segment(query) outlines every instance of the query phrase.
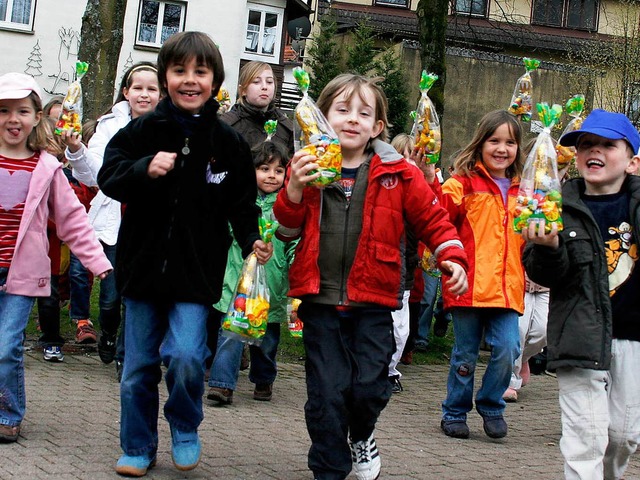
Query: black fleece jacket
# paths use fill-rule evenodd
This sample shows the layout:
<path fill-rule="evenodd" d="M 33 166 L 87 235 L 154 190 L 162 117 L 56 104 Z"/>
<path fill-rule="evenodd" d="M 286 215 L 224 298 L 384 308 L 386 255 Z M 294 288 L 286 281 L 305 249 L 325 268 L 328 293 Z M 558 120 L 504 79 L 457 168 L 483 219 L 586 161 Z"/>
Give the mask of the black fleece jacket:
<path fill-rule="evenodd" d="M 126 205 L 118 238 L 116 269 L 116 280 L 120 294 L 141 300 L 160 302 L 188 302 L 206 304 L 215 303 L 220 297 L 228 250 L 231 243 L 228 227 L 230 221 L 235 236 L 245 255 L 250 253 L 255 240 L 259 239 L 257 220 L 260 211 L 255 205 L 257 188 L 255 173 L 248 144 L 232 129 L 218 120 L 216 113 L 218 106 L 214 99 L 207 102 L 196 121 L 181 114 L 166 98 L 160 102 L 155 111 L 132 121 L 115 135 L 106 147 L 103 165 L 98 176 L 98 184 L 105 194 Z M 166 176 L 153 179 L 146 173 L 151 160 L 160 151 L 178 153 L 175 166 Z"/>

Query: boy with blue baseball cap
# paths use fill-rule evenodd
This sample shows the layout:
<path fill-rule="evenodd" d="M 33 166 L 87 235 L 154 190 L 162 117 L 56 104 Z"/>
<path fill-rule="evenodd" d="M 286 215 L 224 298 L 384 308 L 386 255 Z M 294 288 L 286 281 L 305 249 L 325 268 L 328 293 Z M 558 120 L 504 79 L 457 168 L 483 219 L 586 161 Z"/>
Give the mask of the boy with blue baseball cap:
<path fill-rule="evenodd" d="M 532 281 L 551 288 L 548 326 L 548 369 L 557 371 L 562 422 L 561 451 L 565 460 L 564 471 L 566 479 L 621 479 L 640 438 L 640 270 L 637 266 L 640 222 L 640 177 L 634 176 L 639 164 L 640 135 L 625 115 L 595 109 L 585 120 L 579 130 L 564 135 L 558 143 L 576 148 L 576 165 L 581 177 L 567 181 L 563 187 L 563 231 L 559 232 L 554 223 L 550 233 L 532 223 L 522 233 L 527 243 L 523 258 L 526 271 Z"/>

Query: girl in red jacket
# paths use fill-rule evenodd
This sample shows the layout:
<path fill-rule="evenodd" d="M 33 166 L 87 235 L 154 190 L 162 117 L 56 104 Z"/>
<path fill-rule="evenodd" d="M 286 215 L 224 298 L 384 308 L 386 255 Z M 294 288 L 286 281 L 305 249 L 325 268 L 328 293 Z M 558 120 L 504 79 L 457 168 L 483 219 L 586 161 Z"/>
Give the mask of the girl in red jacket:
<path fill-rule="evenodd" d="M 308 398 L 305 409 L 308 430 L 312 444 L 307 460 L 316 479 L 345 479 L 353 467 L 358 480 L 376 479 L 380 472 L 380 459 L 374 438 L 375 423 L 391 396 L 391 384 L 387 381 L 388 366 L 395 348 L 391 311 L 400 308 L 404 285 L 405 223 L 437 256 L 439 265 L 446 275 L 445 287 L 458 296 L 466 291 L 466 255 L 448 216 L 418 169 L 410 164 L 387 143 L 387 99 L 377 82 L 358 75 L 344 74 L 333 79 L 320 94 L 317 104 L 339 137 L 343 156 L 342 179 L 322 189 L 306 185 L 318 177 L 316 157 L 303 150 L 296 152 L 292 159 L 285 189 L 281 190 L 273 210 L 280 223 L 279 237 L 285 239 L 301 238 L 290 271 L 290 295 L 303 299 L 298 312 L 304 323 L 303 337 L 306 354 L 306 375 Z"/>
<path fill-rule="evenodd" d="M 445 309 L 452 311 L 455 340 L 452 352 L 446 399 L 442 405 L 443 414 L 441 428 L 448 437 L 468 438 L 467 413 L 473 408 L 474 375 L 480 344 L 484 333 L 485 341 L 491 348 L 491 357 L 475 400 L 476 409 L 483 419 L 484 432 L 491 438 L 504 438 L 507 434 L 507 425 L 503 417 L 505 403 L 502 396 L 509 384 L 513 364 L 519 353 L 518 317 L 524 310 L 524 275 L 521 257 L 523 240 L 513 229 L 513 216 L 522 166 L 521 145 L 521 129 L 516 117 L 505 111 L 499 110 L 486 114 L 481 121 L 470 144 L 459 154 L 454 163 L 454 174 L 442 185 L 443 201 L 469 255 L 469 291 L 463 295 L 453 295 L 445 290 L 443 294 Z"/>

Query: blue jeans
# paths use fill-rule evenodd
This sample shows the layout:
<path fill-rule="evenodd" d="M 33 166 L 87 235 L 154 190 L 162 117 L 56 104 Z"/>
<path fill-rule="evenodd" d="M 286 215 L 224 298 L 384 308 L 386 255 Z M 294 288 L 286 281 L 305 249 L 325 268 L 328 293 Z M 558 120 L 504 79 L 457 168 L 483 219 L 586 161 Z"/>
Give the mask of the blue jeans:
<path fill-rule="evenodd" d="M 509 385 L 514 362 L 519 355 L 519 337 L 518 314 L 515 310 L 495 308 L 454 308 L 452 311 L 455 340 L 451 357 L 451 363 L 447 387 L 447 397 L 442 405 L 443 420 L 466 420 L 467 414 L 473 407 L 474 375 L 483 332 L 484 330 L 486 343 L 491 347 L 491 356 L 482 380 L 482 385 L 476 395 L 476 410 L 484 417 L 502 416 L 506 405 L 501 396 Z"/>
<path fill-rule="evenodd" d="M 100 310 L 99 315 L 99 322 L 102 332 L 106 332 L 112 335 L 117 334 L 121 321 L 121 300 L 120 295 L 116 287 L 116 273 L 114 270 L 113 274 L 109 275 L 100 282 L 99 305 Z M 108 245 L 102 242 L 101 243 L 105 254 L 113 266 L 116 265 L 116 245 Z"/>
<path fill-rule="evenodd" d="M 0 291 L 0 425 L 19 426 L 25 416 L 26 402 L 24 375 L 23 342 L 25 329 L 35 300 L 31 297 L 8 294 L 4 291 Z M 0 267 L 0 285 L 5 286 L 8 269 Z"/>
<path fill-rule="evenodd" d="M 121 446 L 125 454 L 135 456 L 156 454 L 158 442 L 157 426 L 159 410 L 159 396 L 158 385 L 162 379 L 161 362 L 168 368 L 165 376 L 168 392 L 168 398 L 164 406 L 164 415 L 171 426 L 185 432 L 196 431 L 203 419 L 202 398 L 204 391 L 204 362 L 208 352 L 206 345 L 206 323 L 209 306 L 191 303 L 161 303 L 136 300 L 125 297 L 125 333 L 126 357 L 121 384 Z"/>
<path fill-rule="evenodd" d="M 69 275 L 70 309 L 69 317 L 73 320 L 89 319 L 90 315 L 90 296 L 91 286 L 89 280 L 89 273 L 76 256 L 72 253 L 70 254 Z"/>
<path fill-rule="evenodd" d="M 421 302 L 422 309 L 418 323 L 418 329 L 415 341 L 419 343 L 428 344 L 428 338 L 434 314 L 436 303 L 438 296 L 438 290 L 440 282 L 440 278 L 430 275 L 425 272 L 422 273 L 425 285 L 425 286 Z"/>
<path fill-rule="evenodd" d="M 235 390 L 236 388 L 244 343 L 228 337 L 219 332 L 216 354 L 211 366 L 208 384 L 211 387 L 225 388 Z M 280 323 L 269 323 L 260 346 L 250 345 L 250 370 L 249 377 L 250 381 L 256 384 L 272 384 L 276 378 L 277 372 L 276 355 L 280 337 Z"/>

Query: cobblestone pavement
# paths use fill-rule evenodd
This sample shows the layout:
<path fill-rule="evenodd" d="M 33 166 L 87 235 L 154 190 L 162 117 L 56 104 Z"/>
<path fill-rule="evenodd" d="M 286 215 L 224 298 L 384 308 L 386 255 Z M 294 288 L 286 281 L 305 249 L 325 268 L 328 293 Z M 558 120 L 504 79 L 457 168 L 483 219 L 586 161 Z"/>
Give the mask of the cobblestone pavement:
<path fill-rule="evenodd" d="M 440 406 L 445 390 L 447 366 L 403 366 L 404 392 L 394 395 L 379 422 L 376 435 L 382 461 L 381 479 L 562 479 L 562 463 L 558 445 L 560 426 L 556 379 L 549 376 L 533 376 L 530 384 L 522 390 L 519 402 L 508 406 L 506 416 L 510 430 L 505 440 L 491 440 L 483 433 L 481 419 L 475 412 L 470 413 L 469 424 L 472 432 L 469 440 L 456 440 L 444 436 L 439 429 Z M 0 444 L 0 479 L 83 479 L 94 480 L 120 478 L 113 472 L 119 454 L 119 388 L 115 378 L 113 365 L 103 365 L 95 353 L 66 356 L 63 364 L 52 364 L 43 361 L 38 350 L 26 354 L 27 413 L 19 442 L 12 444 Z M 203 446 L 202 460 L 198 468 L 185 474 L 174 469 L 170 457 L 170 438 L 167 424 L 161 417 L 158 465 L 144 478 L 157 479 L 276 479 L 287 480 L 310 479 L 311 475 L 306 466 L 306 455 L 309 445 L 303 415 L 303 405 L 306 397 L 303 366 L 296 364 L 281 364 L 272 402 L 257 402 L 252 399 L 253 386 L 242 371 L 233 405 L 222 407 L 205 406 L 205 419 L 200 429 Z M 640 463 L 636 454 L 625 476 L 626 480 L 640 479 Z"/>

